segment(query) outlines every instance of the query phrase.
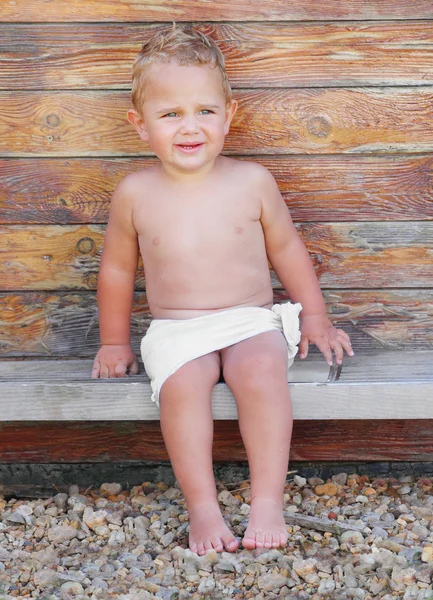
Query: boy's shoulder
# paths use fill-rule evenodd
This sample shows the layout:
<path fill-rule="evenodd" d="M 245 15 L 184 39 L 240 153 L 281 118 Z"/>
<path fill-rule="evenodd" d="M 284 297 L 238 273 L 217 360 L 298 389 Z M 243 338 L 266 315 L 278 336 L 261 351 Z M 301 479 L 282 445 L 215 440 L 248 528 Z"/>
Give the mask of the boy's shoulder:
<path fill-rule="evenodd" d="M 113 195 L 113 200 L 120 199 L 123 201 L 132 201 L 142 193 L 143 185 L 151 182 L 155 175 L 153 166 L 130 173 L 125 176 L 118 182 Z"/>
<path fill-rule="evenodd" d="M 236 159 L 225 157 L 227 161 L 227 166 L 232 169 L 234 173 L 243 177 L 247 182 L 258 183 L 266 183 L 274 179 L 272 175 L 268 169 L 259 163 L 253 161 Z"/>

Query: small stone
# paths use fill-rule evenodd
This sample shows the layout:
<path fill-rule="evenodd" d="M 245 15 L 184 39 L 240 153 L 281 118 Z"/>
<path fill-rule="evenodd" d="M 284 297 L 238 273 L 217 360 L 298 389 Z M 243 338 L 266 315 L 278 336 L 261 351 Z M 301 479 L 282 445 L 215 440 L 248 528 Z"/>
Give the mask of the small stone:
<path fill-rule="evenodd" d="M 343 472 L 332 476 L 332 481 L 338 485 L 344 486 L 347 482 L 348 474 L 344 472 Z"/>
<path fill-rule="evenodd" d="M 218 499 L 224 506 L 231 507 L 235 507 L 239 505 L 240 501 L 227 490 L 222 490 L 218 495 Z"/>
<path fill-rule="evenodd" d="M 324 480 L 318 477 L 310 477 L 312 478 L 308 478 L 308 483 L 311 487 L 315 487 L 315 486 L 324 484 L 325 483 Z"/>
<path fill-rule="evenodd" d="M 364 538 L 361 532 L 357 531 L 344 531 L 341 536 L 341 540 L 343 543 L 360 544 L 364 543 Z"/>
<path fill-rule="evenodd" d="M 266 573 L 258 578 L 257 583 L 258 588 L 262 591 L 267 592 L 277 590 L 284 586 L 287 582 L 287 578 L 277 573 Z"/>
<path fill-rule="evenodd" d="M 100 493 L 104 496 L 115 496 L 119 494 L 122 490 L 122 486 L 118 483 L 105 483 L 100 486 Z"/>
<path fill-rule="evenodd" d="M 23 524 L 23 526 L 26 522 L 24 515 L 18 510 L 11 513 L 5 517 L 5 520 L 10 522 L 12 523 Z"/>
<path fill-rule="evenodd" d="M 83 520 L 86 525 L 91 529 L 95 531 L 97 527 L 101 526 L 105 526 L 107 523 L 107 511 L 102 509 L 97 511 L 93 511 L 92 507 L 86 507 L 83 514 Z"/>
<path fill-rule="evenodd" d="M 77 582 L 72 582 L 70 581 L 63 584 L 60 589 L 60 597 L 64 600 L 71 600 L 84 593 L 84 589 L 81 584 Z"/>
<path fill-rule="evenodd" d="M 334 483 L 328 483 L 321 485 L 317 485 L 314 490 L 316 494 L 320 496 L 324 495 L 331 496 L 335 496 L 338 492 L 338 486 Z"/>
<path fill-rule="evenodd" d="M 63 543 L 72 539 L 76 537 L 78 530 L 74 527 L 67 525 L 59 525 L 55 526 L 48 530 L 48 538 L 51 542 L 58 543 Z"/>
<path fill-rule="evenodd" d="M 55 495 L 53 499 L 56 506 L 58 508 L 62 510 L 65 508 L 68 500 L 68 495 L 64 493 L 59 493 Z"/>
<path fill-rule="evenodd" d="M 98 577 L 96 577 L 92 579 L 92 586 L 96 589 L 106 589 L 109 587 L 106 581 Z"/>
<path fill-rule="evenodd" d="M 198 593 L 201 594 L 210 594 L 215 590 L 216 582 L 215 584 L 215 579 L 212 577 L 208 577 L 201 580 L 199 585 L 198 588 Z"/>
<path fill-rule="evenodd" d="M 429 562 L 433 561 L 433 546 L 425 546 L 422 553 L 421 557 L 421 561 L 424 562 Z"/>
<path fill-rule="evenodd" d="M 124 532 L 122 531 L 113 531 L 110 536 L 108 541 L 108 545 L 112 547 L 119 546 L 125 543 L 126 537 Z"/>
<path fill-rule="evenodd" d="M 305 486 L 307 482 L 306 478 L 304 478 L 298 475 L 295 475 L 294 478 L 294 482 L 297 486 L 302 488 L 303 487 Z"/>
<path fill-rule="evenodd" d="M 328 579 L 323 579 L 320 583 L 318 589 L 318 594 L 322 596 L 327 596 L 332 595 L 335 589 L 335 582 L 330 578 Z"/>
<path fill-rule="evenodd" d="M 33 577 L 35 585 L 40 588 L 43 589 L 50 586 L 56 586 L 60 584 L 61 580 L 58 573 L 50 569 L 46 569 L 39 571 L 35 572 Z"/>

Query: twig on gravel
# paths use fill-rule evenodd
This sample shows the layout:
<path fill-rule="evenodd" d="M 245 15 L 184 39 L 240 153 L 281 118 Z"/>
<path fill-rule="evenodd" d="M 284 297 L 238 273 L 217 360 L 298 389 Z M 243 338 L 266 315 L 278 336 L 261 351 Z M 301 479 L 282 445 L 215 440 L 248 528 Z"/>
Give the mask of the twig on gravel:
<path fill-rule="evenodd" d="M 285 522 L 290 525 L 297 525 L 301 527 L 327 532 L 335 533 L 338 535 L 345 531 L 357 531 L 362 532 L 365 527 L 361 527 L 338 521 L 337 522 L 329 519 L 316 517 L 289 512 L 284 512 Z"/>

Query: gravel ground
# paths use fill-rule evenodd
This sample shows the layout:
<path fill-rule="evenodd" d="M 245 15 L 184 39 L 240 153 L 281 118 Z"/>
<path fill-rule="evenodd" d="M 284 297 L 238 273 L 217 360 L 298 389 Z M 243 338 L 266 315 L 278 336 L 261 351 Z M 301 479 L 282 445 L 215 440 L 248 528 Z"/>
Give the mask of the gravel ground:
<path fill-rule="evenodd" d="M 174 600 L 283 598 L 303 600 L 325 598 L 371 600 L 375 599 L 432 600 L 433 548 L 433 478 L 408 476 L 397 479 L 370 479 L 365 475 L 340 473 L 325 481 L 315 477 L 307 479 L 291 474 L 286 486 L 285 503 L 289 542 L 285 549 L 238 550 L 234 553 L 210 553 L 200 558 L 188 549 L 188 517 L 179 488 L 161 483 L 144 483 L 125 492 L 117 483 L 106 483 L 98 489 L 79 490 L 77 486 L 71 486 L 68 494 L 60 493 L 45 499 L 0 499 L 0 600 L 15 598 L 68 599 Z M 219 499 L 226 521 L 237 536 L 242 537 L 248 520 L 250 495 L 249 482 L 218 483 Z"/>

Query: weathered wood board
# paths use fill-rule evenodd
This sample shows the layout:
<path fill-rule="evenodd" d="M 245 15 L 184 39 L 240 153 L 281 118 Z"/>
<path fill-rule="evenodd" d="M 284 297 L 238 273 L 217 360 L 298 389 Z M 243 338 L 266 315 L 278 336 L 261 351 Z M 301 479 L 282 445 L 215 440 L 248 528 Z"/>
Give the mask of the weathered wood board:
<path fill-rule="evenodd" d="M 387 419 L 433 419 L 433 406 L 430 396 L 433 379 L 431 367 L 433 352 L 413 352 L 410 356 L 402 357 L 401 353 L 373 353 L 346 358 L 341 371 L 336 367 L 330 370 L 323 358 L 318 356 L 297 363 L 289 373 L 289 383 L 294 419 L 303 421 L 352 419 L 357 420 Z M 19 361 L 0 364 L 0 421 L 84 421 L 140 421 L 159 420 L 159 408 L 151 399 L 152 390 L 146 374 L 117 379 L 90 379 L 92 361 L 58 361 L 45 376 L 53 361 L 39 361 L 35 366 L 30 362 Z M 237 420 L 238 416 L 233 394 L 225 383 L 218 383 L 212 391 L 212 411 L 215 420 Z"/>
<path fill-rule="evenodd" d="M 226 21 L 237 21 L 340 20 L 357 19 L 361 20 L 418 19 L 431 19 L 431 0 L 380 0 L 369 2 L 354 0 L 294 0 L 288 3 L 287 0 L 240 0 L 234 4 L 231 0 L 214 0 L 210 2 L 199 0 L 125 0 L 75 0 L 72 4 L 67 0 L 58 0 L 54 3 L 48 3 L 44 0 L 15 0 L 14 4 L 7 2 L 2 7 L 2 21 L 21 22 L 125 21 L 199 21 L 205 20 Z"/>
<path fill-rule="evenodd" d="M 133 422 L 128 421 L 102 422 L 63 422 L 59 428 L 59 423 L 15 422 L 0 424 L 1 443 L 0 448 L 0 462 L 7 463 L 98 463 L 154 460 L 152 461 L 169 460 L 162 436 L 159 421 Z M 394 420 L 391 415 L 389 419 L 372 421 L 347 420 L 335 421 L 295 421 L 292 436 L 290 461 L 328 462 L 401 461 L 421 462 L 433 460 L 433 419 Z M 239 430 L 238 421 L 221 421 L 214 422 L 213 459 L 222 462 L 246 461 L 247 457 Z"/>
<path fill-rule="evenodd" d="M 238 90 L 239 109 L 232 122 L 231 131 L 226 140 L 225 151 L 229 153 L 252 155 L 267 154 L 315 154 L 397 152 L 433 152 L 433 86 L 418 87 L 307 89 L 260 89 Z M 150 150 L 126 120 L 126 112 L 130 105 L 130 93 L 119 91 L 79 91 L 41 91 L 0 92 L 0 157 L 47 156 L 112 156 L 151 155 Z"/>
<path fill-rule="evenodd" d="M 67 357 L 94 357 L 99 347 L 99 335 L 96 296 L 94 292 L 23 292 L 0 293 L 0 356 L 4 358 L 21 356 L 54 358 Z M 407 351 L 428 349 L 433 347 L 433 291 L 429 289 L 403 290 L 330 290 L 324 292 L 329 314 L 334 323 L 349 333 L 356 352 L 365 353 L 381 349 Z M 151 320 L 145 293 L 136 292 L 131 324 L 132 340 L 135 351 L 139 354 L 139 343 Z M 287 293 L 275 289 L 275 302 L 287 301 Z"/>
<path fill-rule="evenodd" d="M 433 222 L 382 222 L 374 223 L 354 222 L 350 223 L 302 223 L 297 225 L 299 233 L 311 255 L 320 282 L 323 287 L 337 288 L 363 287 L 367 288 L 430 287 L 433 279 Z M 29 228 L 22 225 L 9 226 L 0 226 L 0 234 L 3 246 L 0 250 L 0 269 L 3 273 L 0 283 L 0 292 L 16 289 L 27 290 L 96 289 L 100 255 L 102 251 L 104 225 L 69 225 L 65 226 L 43 225 Z M 136 286 L 139 290 L 144 288 L 144 278 L 141 265 L 137 274 Z M 279 281 L 273 276 L 274 288 L 281 288 Z"/>
<path fill-rule="evenodd" d="M 433 155 L 396 155 L 375 156 L 353 155 L 262 157 L 253 158 L 273 172 L 294 221 L 347 221 L 410 220 L 414 221 L 433 220 Z M 44 224 L 107 223 L 110 198 L 118 182 L 128 174 L 155 164 L 153 158 L 71 159 L 0 159 L 0 224 Z"/>
<path fill-rule="evenodd" d="M 433 82 L 433 29 L 429 21 L 346 23 L 342 23 L 210 24 L 200 25 L 200 29 L 217 41 L 226 58 L 228 76 L 233 87 L 301 87 L 391 85 L 425 85 Z M 0 25 L 2 44 L 0 51 L 0 88 L 21 90 L 24 77 L 27 89 L 94 89 L 131 88 L 131 64 L 142 45 L 161 25 L 133 24 L 100 25 L 83 24 L 71 34 L 70 24 L 40 25 Z"/>

